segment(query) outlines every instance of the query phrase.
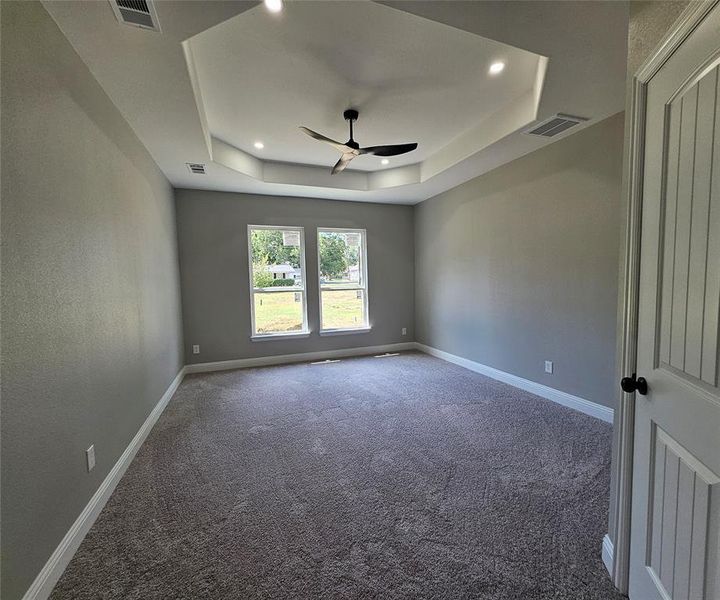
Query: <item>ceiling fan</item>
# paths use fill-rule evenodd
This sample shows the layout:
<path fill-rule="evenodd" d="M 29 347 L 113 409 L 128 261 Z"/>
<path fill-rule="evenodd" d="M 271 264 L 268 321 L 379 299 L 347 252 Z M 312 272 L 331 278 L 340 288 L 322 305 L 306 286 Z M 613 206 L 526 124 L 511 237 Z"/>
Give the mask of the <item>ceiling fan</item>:
<path fill-rule="evenodd" d="M 307 128 L 302 126 L 300 128 L 304 133 L 317 140 L 325 142 L 329 144 L 341 152 L 342 156 L 332 169 L 333 175 L 342 171 L 347 167 L 351 160 L 360 155 L 367 154 L 372 154 L 383 157 L 400 155 L 415 150 L 419 144 L 415 143 L 375 146 L 360 148 L 359 144 L 353 139 L 353 124 L 358 118 L 359 114 L 357 110 L 352 109 L 344 110 L 343 117 L 349 122 L 350 132 L 350 139 L 344 144 L 331 139 Z"/>

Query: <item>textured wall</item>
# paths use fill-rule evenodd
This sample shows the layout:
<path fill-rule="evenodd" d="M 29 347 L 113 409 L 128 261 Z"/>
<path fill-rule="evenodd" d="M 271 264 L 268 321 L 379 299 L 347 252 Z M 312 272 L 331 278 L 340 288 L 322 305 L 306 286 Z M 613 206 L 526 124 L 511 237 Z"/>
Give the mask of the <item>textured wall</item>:
<path fill-rule="evenodd" d="M 2 598 L 14 600 L 21 597 L 181 368 L 181 328 L 173 190 L 43 7 L 36 2 L 2 2 L 2 224 Z M 95 443 L 97 465 L 91 473 L 86 472 L 85 449 Z"/>
<path fill-rule="evenodd" d="M 419 342 L 608 406 L 614 403 L 614 367 L 620 185 L 623 115 L 619 114 L 418 205 L 415 216 L 416 280 L 416 337 Z M 544 374 L 544 359 L 555 361 L 553 375 Z"/>
<path fill-rule="evenodd" d="M 192 190 L 176 190 L 176 197 L 186 364 L 204 362 L 385 344 L 414 340 L 413 267 L 413 208 L 406 206 L 238 194 Z M 251 342 L 250 292 L 248 269 L 247 224 L 301 226 L 305 227 L 308 317 L 311 334 L 309 338 Z M 372 332 L 323 337 L 318 336 L 319 323 L 316 227 L 367 228 L 369 312 Z M 193 355 L 190 351 L 193 344 L 201 345 L 201 354 Z M 407 327 L 407 336 L 400 335 L 402 327 Z"/>
<path fill-rule="evenodd" d="M 633 0 L 630 4 L 630 14 L 628 32 L 628 77 L 632 76 L 642 64 L 689 3 L 688 1 L 667 1 L 659 2 L 655 0 Z"/>

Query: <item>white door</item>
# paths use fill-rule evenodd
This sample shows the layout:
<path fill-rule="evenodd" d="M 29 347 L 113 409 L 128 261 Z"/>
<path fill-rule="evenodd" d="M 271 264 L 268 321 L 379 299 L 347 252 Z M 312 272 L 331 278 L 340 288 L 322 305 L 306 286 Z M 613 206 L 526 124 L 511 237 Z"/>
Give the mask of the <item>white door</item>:
<path fill-rule="evenodd" d="M 719 387 L 720 238 L 720 4 L 716 5 L 648 83 L 643 183 L 639 321 L 637 374 L 647 380 L 647 394 L 636 396 L 630 571 L 630 600 L 671 600 L 694 599 L 720 600 L 720 391 Z"/>

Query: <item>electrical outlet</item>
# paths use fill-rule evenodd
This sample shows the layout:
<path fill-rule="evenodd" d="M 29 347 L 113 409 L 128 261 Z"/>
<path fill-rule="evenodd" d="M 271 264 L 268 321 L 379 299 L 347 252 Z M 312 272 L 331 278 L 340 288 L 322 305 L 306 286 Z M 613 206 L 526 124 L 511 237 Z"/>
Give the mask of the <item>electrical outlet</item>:
<path fill-rule="evenodd" d="M 95 466 L 95 454 L 94 445 L 91 445 L 86 451 L 86 456 L 87 470 L 88 472 L 92 471 Z"/>
<path fill-rule="evenodd" d="M 402 328 L 402 330 L 401 331 L 403 336 L 407 335 L 407 328 Z"/>
<path fill-rule="evenodd" d="M 545 366 L 545 373 L 552 374 L 553 372 L 553 361 L 550 361 L 546 360 L 544 364 Z"/>
<path fill-rule="evenodd" d="M 192 346 L 192 353 L 195 354 L 199 354 L 200 352 L 200 346 L 196 344 Z"/>

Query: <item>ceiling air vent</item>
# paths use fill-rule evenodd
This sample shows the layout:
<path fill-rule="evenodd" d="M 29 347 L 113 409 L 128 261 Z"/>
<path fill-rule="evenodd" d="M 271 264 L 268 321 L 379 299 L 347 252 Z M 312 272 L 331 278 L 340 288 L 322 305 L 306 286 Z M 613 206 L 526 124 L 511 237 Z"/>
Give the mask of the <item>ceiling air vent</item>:
<path fill-rule="evenodd" d="M 152 0 L 109 0 L 116 17 L 122 23 L 133 26 L 156 31 L 160 31 L 159 21 Z"/>
<path fill-rule="evenodd" d="M 205 166 L 204 164 L 196 163 L 186 163 L 187 166 L 191 173 L 196 174 L 205 174 Z"/>
<path fill-rule="evenodd" d="M 534 125 L 525 131 L 526 134 L 547 137 L 553 137 L 575 126 L 587 121 L 587 118 L 558 113 L 558 114 L 538 124 Z"/>

